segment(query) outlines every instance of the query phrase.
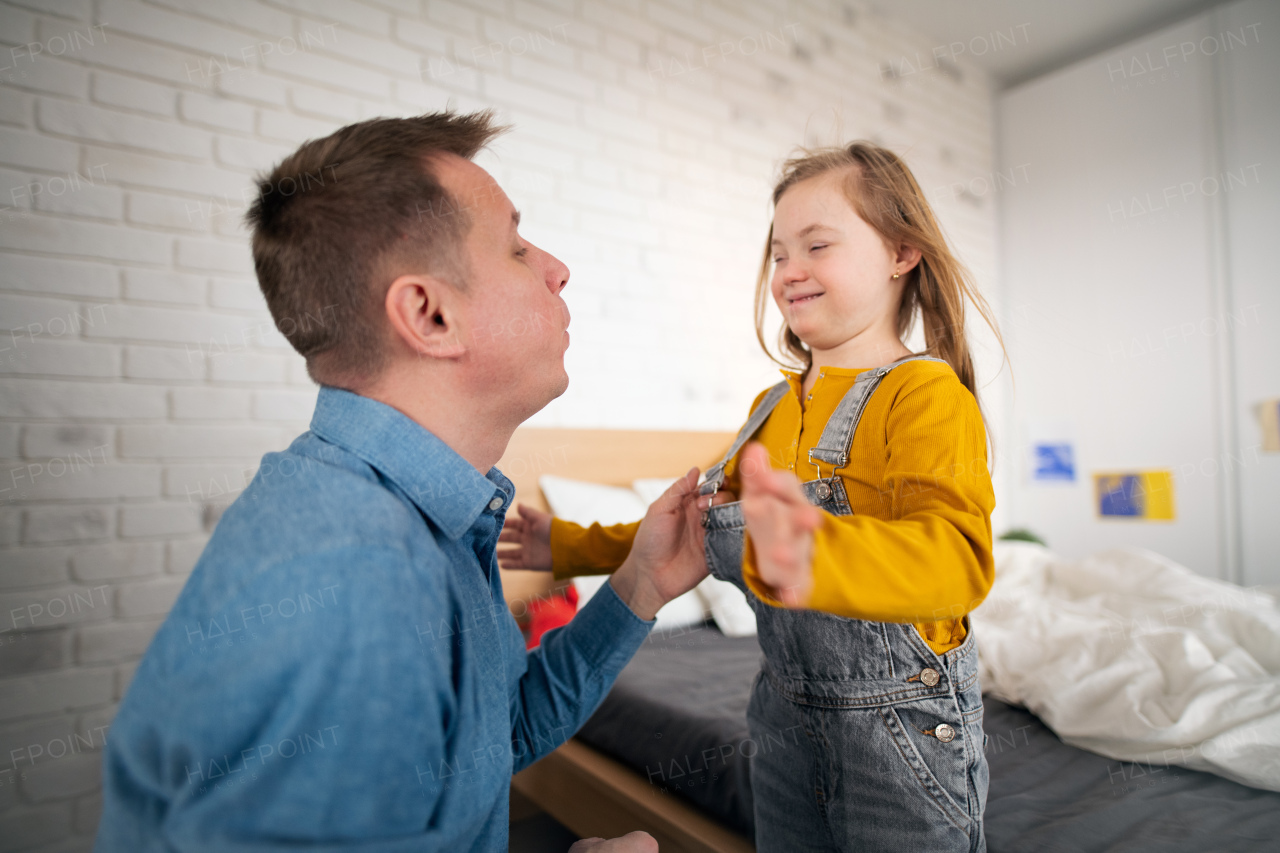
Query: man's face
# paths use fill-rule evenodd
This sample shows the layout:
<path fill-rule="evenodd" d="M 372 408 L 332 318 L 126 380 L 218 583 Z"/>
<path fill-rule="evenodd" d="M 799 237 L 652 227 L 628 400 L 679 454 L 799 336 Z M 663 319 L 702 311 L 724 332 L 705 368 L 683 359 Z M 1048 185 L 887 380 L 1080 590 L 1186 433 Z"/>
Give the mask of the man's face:
<path fill-rule="evenodd" d="M 569 270 L 562 262 L 523 239 L 518 233 L 519 213 L 491 175 L 474 163 L 452 154 L 437 159 L 435 169 L 439 181 L 472 220 L 462 250 L 468 278 L 456 315 L 459 337 L 467 347 L 466 366 L 476 389 L 493 395 L 494 403 L 526 418 L 566 391 L 569 380 L 563 364 L 568 342 L 569 311 L 560 294 L 569 279 Z"/>

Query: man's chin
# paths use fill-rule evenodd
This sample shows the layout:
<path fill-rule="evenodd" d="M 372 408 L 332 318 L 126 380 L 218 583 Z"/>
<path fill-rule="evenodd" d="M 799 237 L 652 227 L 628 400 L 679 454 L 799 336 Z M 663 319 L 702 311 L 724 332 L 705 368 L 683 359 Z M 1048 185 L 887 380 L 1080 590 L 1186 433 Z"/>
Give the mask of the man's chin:
<path fill-rule="evenodd" d="M 569 377 L 562 365 L 557 369 L 553 368 L 552 375 L 547 377 L 547 384 L 538 383 L 544 390 L 542 398 L 538 402 L 536 411 L 540 411 L 556 399 L 563 395 L 569 386 Z"/>

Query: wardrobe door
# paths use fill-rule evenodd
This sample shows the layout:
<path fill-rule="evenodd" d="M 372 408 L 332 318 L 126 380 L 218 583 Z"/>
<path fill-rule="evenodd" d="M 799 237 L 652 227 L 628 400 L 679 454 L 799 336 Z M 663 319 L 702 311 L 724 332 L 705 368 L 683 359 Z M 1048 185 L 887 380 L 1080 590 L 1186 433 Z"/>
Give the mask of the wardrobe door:
<path fill-rule="evenodd" d="M 1197 188 L 1215 170 L 1214 58 L 1197 47 L 1213 34 L 1211 15 L 1204 14 L 1012 89 L 999 98 L 1000 170 L 1023 170 L 1028 178 L 1002 192 L 1002 314 L 1016 383 L 1005 431 L 1016 472 L 1007 494 L 1014 523 L 1045 535 L 1053 550 L 1075 557 L 1112 547 L 1144 546 L 1210 576 L 1227 576 L 1223 494 L 1216 479 L 1196 473 L 1203 460 L 1217 459 L 1221 452 L 1217 339 L 1199 330 L 1214 313 L 1213 198 Z M 1100 517 L 1092 474 L 1148 470 L 1173 471 L 1175 520 Z M 1033 444 L 1069 442 L 1074 454 L 1075 479 L 1036 479 L 1029 463 Z"/>
<path fill-rule="evenodd" d="M 1276 235 L 1280 233 L 1280 4 L 1263 0 L 1247 0 L 1217 9 L 1217 29 L 1230 49 L 1220 52 L 1223 160 L 1228 170 L 1222 196 L 1231 323 L 1224 331 L 1231 362 L 1235 449 L 1234 473 L 1238 483 L 1238 528 L 1243 585 L 1280 585 L 1280 452 L 1264 453 L 1259 408 L 1263 401 L 1280 399 L 1280 266 L 1276 258 Z"/>

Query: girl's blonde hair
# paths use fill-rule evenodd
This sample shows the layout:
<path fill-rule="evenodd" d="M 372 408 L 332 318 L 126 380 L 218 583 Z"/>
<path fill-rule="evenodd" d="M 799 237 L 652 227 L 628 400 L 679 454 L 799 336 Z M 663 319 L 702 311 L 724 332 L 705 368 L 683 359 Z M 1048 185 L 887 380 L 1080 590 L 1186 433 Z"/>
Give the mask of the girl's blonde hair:
<path fill-rule="evenodd" d="M 969 391 L 978 397 L 974 368 L 965 332 L 965 300 L 970 300 L 1005 349 L 990 307 L 972 283 L 970 274 L 953 254 L 915 178 L 905 163 L 895 153 L 867 141 L 857 141 L 845 147 L 802 149 L 802 155 L 787 160 L 771 197 L 775 207 L 785 191 L 797 183 L 830 172 L 842 173 L 841 186 L 854 211 L 891 245 L 905 244 L 921 250 L 921 261 L 907 274 L 896 322 L 898 338 L 906 338 L 919 314 L 922 319 L 927 354 L 946 360 Z M 772 256 L 773 227 L 771 223 L 755 290 L 755 325 L 758 340 L 770 358 L 786 367 L 792 366 L 774 356 L 765 341 L 763 329 L 773 263 Z M 807 371 L 812 365 L 812 352 L 784 322 L 779 335 L 780 350 L 800 363 Z"/>

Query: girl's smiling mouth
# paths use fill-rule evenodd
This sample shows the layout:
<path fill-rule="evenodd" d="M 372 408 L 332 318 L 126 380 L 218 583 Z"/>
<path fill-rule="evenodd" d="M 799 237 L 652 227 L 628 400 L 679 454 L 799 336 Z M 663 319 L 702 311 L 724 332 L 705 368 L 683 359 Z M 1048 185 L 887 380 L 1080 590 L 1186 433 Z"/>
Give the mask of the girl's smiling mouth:
<path fill-rule="evenodd" d="M 813 300 L 823 295 L 821 292 L 795 297 L 788 300 L 789 304 L 793 305 L 805 303 Z"/>

